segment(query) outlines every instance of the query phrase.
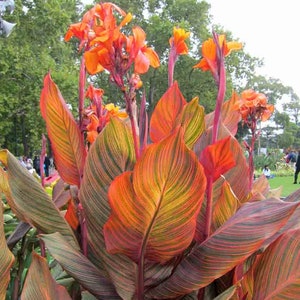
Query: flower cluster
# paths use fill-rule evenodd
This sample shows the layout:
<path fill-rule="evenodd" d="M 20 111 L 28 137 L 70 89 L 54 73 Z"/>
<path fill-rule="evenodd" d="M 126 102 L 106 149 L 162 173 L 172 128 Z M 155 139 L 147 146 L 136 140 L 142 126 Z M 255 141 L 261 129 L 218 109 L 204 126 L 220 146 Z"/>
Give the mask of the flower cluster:
<path fill-rule="evenodd" d="M 123 110 L 116 106 L 112 103 L 105 105 L 102 104 L 102 97 L 104 93 L 104 90 L 95 88 L 91 85 L 87 88 L 86 97 L 90 99 L 91 103 L 85 110 L 84 117 L 85 123 L 83 128 L 87 133 L 87 141 L 91 144 L 94 142 L 98 134 L 105 126 L 109 122 L 111 117 L 114 116 L 119 118 L 124 119 L 128 117 L 127 113 Z"/>
<path fill-rule="evenodd" d="M 240 98 L 234 108 L 241 113 L 242 120 L 244 124 L 251 128 L 253 122 L 257 122 L 259 120 L 264 122 L 268 120 L 274 111 L 274 105 L 268 103 L 267 97 L 263 93 L 259 93 L 251 89 L 249 89 L 242 92 Z"/>
<path fill-rule="evenodd" d="M 111 78 L 119 87 L 124 88 L 123 77 L 134 64 L 134 74 L 142 74 L 148 71 L 150 65 L 155 68 L 160 65 L 158 56 L 154 50 L 146 45 L 146 35 L 142 28 L 135 26 L 132 28 L 133 35 L 127 36 L 121 32 L 122 27 L 132 20 L 131 13 L 127 14 L 117 6 L 109 2 L 96 5 L 84 15 L 82 22 L 71 25 L 65 36 L 65 40 L 67 41 L 74 36 L 80 40 L 80 44 L 79 49 L 84 48 L 85 65 L 88 72 L 93 75 L 107 69 L 110 73 Z M 118 26 L 114 14 L 116 11 L 123 18 Z"/>

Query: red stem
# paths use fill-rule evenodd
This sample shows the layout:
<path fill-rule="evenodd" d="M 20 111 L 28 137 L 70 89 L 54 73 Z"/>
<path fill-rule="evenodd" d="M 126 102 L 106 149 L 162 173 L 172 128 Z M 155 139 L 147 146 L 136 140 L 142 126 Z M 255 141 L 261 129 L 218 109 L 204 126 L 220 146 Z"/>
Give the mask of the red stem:
<path fill-rule="evenodd" d="M 219 79 L 218 83 L 218 92 L 215 111 L 214 115 L 214 119 L 212 133 L 211 144 L 215 144 L 217 140 L 221 116 L 221 110 L 225 95 L 226 87 L 226 75 L 224 61 L 224 57 L 222 53 L 222 49 L 220 47 L 218 43 L 218 37 L 216 36 L 215 38 L 217 46 L 218 57 L 217 61 L 218 61 L 218 76 L 215 77 Z M 212 220 L 213 199 L 212 194 L 213 184 L 213 180 L 210 175 L 207 179 L 207 185 L 206 192 L 207 198 L 206 217 L 205 232 L 206 238 L 210 236 L 210 231 Z"/>
<path fill-rule="evenodd" d="M 136 118 L 134 118 L 133 113 L 132 104 L 132 100 L 130 96 L 133 93 L 129 93 L 129 95 L 125 92 L 126 110 L 130 120 L 132 131 L 134 143 L 134 147 L 135 151 L 136 159 L 138 159 L 140 154 L 139 147 L 137 132 L 137 129 Z"/>
<path fill-rule="evenodd" d="M 85 64 L 84 56 L 82 56 L 80 68 L 79 85 L 79 102 L 78 106 L 79 112 L 79 127 L 81 130 L 82 126 L 82 118 L 84 107 L 85 86 L 86 77 Z"/>
<path fill-rule="evenodd" d="M 206 220 L 204 236 L 205 239 L 209 237 L 210 236 L 210 232 L 212 220 L 212 197 L 213 181 L 211 175 L 207 180 L 206 195 L 207 199 L 206 214 Z"/>

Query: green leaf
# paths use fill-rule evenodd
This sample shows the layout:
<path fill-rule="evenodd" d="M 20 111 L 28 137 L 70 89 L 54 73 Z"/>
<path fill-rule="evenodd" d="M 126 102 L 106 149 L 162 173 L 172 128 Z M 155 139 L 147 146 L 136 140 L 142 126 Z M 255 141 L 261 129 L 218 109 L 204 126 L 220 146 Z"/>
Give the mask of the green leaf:
<path fill-rule="evenodd" d="M 121 299 L 117 294 L 113 285 L 109 279 L 103 277 L 103 276 L 99 270 L 84 255 L 75 249 L 58 233 L 46 235 L 41 235 L 42 240 L 45 242 L 47 248 L 50 252 L 52 256 L 56 259 L 66 272 L 73 277 L 86 289 L 91 293 L 96 296 L 100 299 Z"/>
<path fill-rule="evenodd" d="M 194 154 L 184 144 L 182 131 L 180 130 L 161 142 L 148 147 L 136 165 L 133 171 L 125 173 L 116 178 L 109 189 L 109 202 L 112 210 L 111 215 L 104 228 L 104 232 L 107 250 L 112 253 L 124 253 L 137 263 L 144 259 L 164 263 L 183 252 L 190 244 L 194 235 L 197 215 L 201 206 L 206 186 L 206 179 L 203 168 Z"/>
<path fill-rule="evenodd" d="M 70 184 L 80 186 L 80 182 L 83 170 L 86 153 L 82 135 L 72 115 L 68 109 L 64 100 L 58 88 L 52 80 L 49 73 L 44 77 L 44 86 L 41 94 L 40 103 L 41 112 L 43 117 L 46 122 L 48 135 L 51 141 L 51 146 L 54 154 L 55 164 L 60 175 L 65 182 Z"/>
<path fill-rule="evenodd" d="M 57 284 L 51 275 L 46 259 L 33 252 L 32 255 L 32 261 L 28 271 L 22 292 L 21 297 L 22 300 L 43 299 L 72 300 L 66 289 L 62 286 Z"/>
<path fill-rule="evenodd" d="M 195 290 L 206 286 L 216 279 L 227 273 L 242 262 L 261 247 L 264 241 L 277 232 L 287 221 L 300 203 L 289 203 L 276 199 L 270 199 L 262 201 L 244 204 L 233 217 L 229 220 L 201 244 L 195 247 L 189 256 L 185 257 L 178 266 L 170 278 L 158 286 L 149 291 L 148 297 L 160 297 L 167 294 L 170 298 L 183 295 Z"/>

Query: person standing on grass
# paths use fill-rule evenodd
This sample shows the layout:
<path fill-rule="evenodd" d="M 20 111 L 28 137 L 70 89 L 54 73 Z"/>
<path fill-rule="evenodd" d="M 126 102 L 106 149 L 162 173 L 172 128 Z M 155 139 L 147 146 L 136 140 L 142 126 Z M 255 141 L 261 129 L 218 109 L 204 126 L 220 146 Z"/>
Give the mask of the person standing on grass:
<path fill-rule="evenodd" d="M 300 149 L 298 152 L 297 160 L 295 166 L 294 180 L 294 184 L 297 184 L 298 175 L 300 171 Z"/>

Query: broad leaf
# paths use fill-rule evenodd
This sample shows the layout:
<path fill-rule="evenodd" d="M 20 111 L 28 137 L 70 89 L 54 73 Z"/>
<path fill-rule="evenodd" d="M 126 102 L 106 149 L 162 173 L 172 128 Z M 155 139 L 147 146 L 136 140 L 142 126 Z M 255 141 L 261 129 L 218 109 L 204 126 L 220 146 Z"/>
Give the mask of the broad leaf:
<path fill-rule="evenodd" d="M 300 295 L 300 229 L 296 230 L 292 230 L 285 233 L 269 246 L 263 254 L 259 258 L 254 269 L 254 282 L 253 299 L 296 299 L 294 295 Z"/>
<path fill-rule="evenodd" d="M 79 247 L 76 239 L 71 228 L 64 219 L 59 211 L 53 202 L 37 180 L 19 162 L 8 150 L 0 150 L 0 159 L 7 169 L 9 191 L 7 200 L 14 213 L 23 221 L 28 223 L 39 230 L 44 233 L 49 233 L 60 232 L 75 248 Z"/>
<path fill-rule="evenodd" d="M 232 189 L 227 181 L 224 181 L 223 185 L 222 186 L 222 191 L 220 196 L 214 204 L 212 226 L 214 231 L 221 226 L 230 218 L 235 214 L 240 205 L 239 201 L 233 193 Z"/>
<path fill-rule="evenodd" d="M 119 294 L 124 298 L 130 298 L 135 292 L 135 279 L 136 265 L 124 255 L 111 255 L 106 252 L 103 234 L 103 227 L 110 215 L 110 209 L 107 196 L 108 189 L 112 181 L 119 175 L 128 170 L 132 170 L 135 162 L 135 158 L 134 145 L 131 131 L 128 126 L 116 118 L 112 118 L 108 124 L 100 134 L 92 145 L 88 153 L 81 187 L 79 193 L 79 199 L 83 206 L 86 218 L 89 244 L 95 254 L 95 263 L 97 263 L 98 268 L 102 268 L 105 273 L 113 278 Z"/>
<path fill-rule="evenodd" d="M 184 130 L 184 140 L 188 148 L 192 149 L 194 145 L 205 129 L 204 116 L 204 108 L 198 104 L 198 98 L 194 98 L 194 99 L 184 106 L 182 113 L 178 117 L 175 124 L 181 125 Z"/>
<path fill-rule="evenodd" d="M 224 102 L 221 109 L 221 119 L 223 124 L 229 131 L 233 136 L 235 136 L 237 132 L 238 126 L 239 121 L 241 120 L 241 116 L 240 114 L 234 107 L 238 98 L 238 96 L 234 91 L 230 99 Z M 205 116 L 205 121 L 207 125 L 207 128 L 211 126 L 212 126 L 214 117 L 214 112 L 210 113 Z"/>
<path fill-rule="evenodd" d="M 194 235 L 197 215 L 201 206 L 206 185 L 206 180 L 203 169 L 194 153 L 187 148 L 184 143 L 181 130 L 159 143 L 149 146 L 137 163 L 133 171 L 125 173 L 115 179 L 109 190 L 109 197 L 112 213 L 104 228 L 104 232 L 107 250 L 112 253 L 124 253 L 136 262 L 145 259 L 159 262 L 163 264 L 186 249 L 192 241 Z"/>
<path fill-rule="evenodd" d="M 257 201 L 266 199 L 270 189 L 270 186 L 267 178 L 263 175 L 264 176 L 261 176 L 257 179 L 254 181 L 251 192 L 252 193 L 251 200 L 252 201 Z"/>
<path fill-rule="evenodd" d="M 183 295 L 192 291 L 206 286 L 216 279 L 227 273 L 242 262 L 261 247 L 264 241 L 278 231 L 287 221 L 300 203 L 289 203 L 276 199 L 270 199 L 262 201 L 244 204 L 233 217 L 229 220 L 201 244 L 194 249 L 178 266 L 170 278 L 158 286 L 149 291 L 148 297 L 159 297 L 166 294 L 171 298 L 177 296 Z"/>
<path fill-rule="evenodd" d="M 33 252 L 32 255 L 32 261 L 27 274 L 23 289 L 22 288 L 21 300 L 43 299 L 72 300 L 66 289 L 62 286 L 57 284 L 51 275 L 46 259 Z"/>
<path fill-rule="evenodd" d="M 7 287 L 10 280 L 10 269 L 14 262 L 14 256 L 9 250 L 7 246 L 4 232 L 4 228 L 3 223 L 4 223 L 3 216 L 3 206 L 1 201 L 0 210 L 0 299 L 5 299 Z"/>
<path fill-rule="evenodd" d="M 177 80 L 173 84 L 166 92 L 158 102 L 152 114 L 150 122 L 150 137 L 153 142 L 158 142 L 170 135 L 176 126 L 176 120 L 181 113 L 183 108 L 187 103 L 180 91 L 178 85 Z"/>
<path fill-rule="evenodd" d="M 83 254 L 76 250 L 69 244 L 65 240 L 58 232 L 53 234 L 45 235 L 41 235 L 42 240 L 45 242 L 47 248 L 50 252 L 52 256 L 56 259 L 66 272 L 76 279 L 81 285 L 91 293 L 96 296 L 100 299 L 121 299 L 117 294 L 114 287 L 109 279 L 103 277 L 101 273 Z"/>
<path fill-rule="evenodd" d="M 58 88 L 52 80 L 49 73 L 44 77 L 44 86 L 41 94 L 40 105 L 42 115 L 46 123 L 48 135 L 51 141 L 51 146 L 53 151 L 56 167 L 60 175 L 66 183 L 79 186 L 81 177 L 82 175 L 86 152 L 83 140 L 83 137 L 74 118 L 68 109 L 66 104 Z"/>
<path fill-rule="evenodd" d="M 244 154 L 244 150 L 239 143 L 230 133 L 224 125 L 220 125 L 219 136 L 218 135 L 219 140 L 224 139 L 229 136 L 231 136 L 230 145 L 231 152 L 234 154 L 235 166 L 228 170 L 224 175 L 226 179 L 229 183 L 234 193 L 239 200 L 239 201 L 244 202 L 248 201 L 248 196 L 250 192 L 249 185 L 249 179 L 248 164 Z M 195 147 L 196 156 L 200 156 L 202 151 L 210 144 L 212 132 L 212 128 L 208 128 L 204 135 L 202 134 Z"/>
<path fill-rule="evenodd" d="M 204 167 L 205 173 L 207 177 L 211 177 L 215 181 L 222 175 L 228 171 L 235 166 L 235 162 L 233 153 L 231 150 L 231 136 L 218 141 L 214 144 L 207 146 L 201 153 L 200 157 L 200 161 Z"/>

